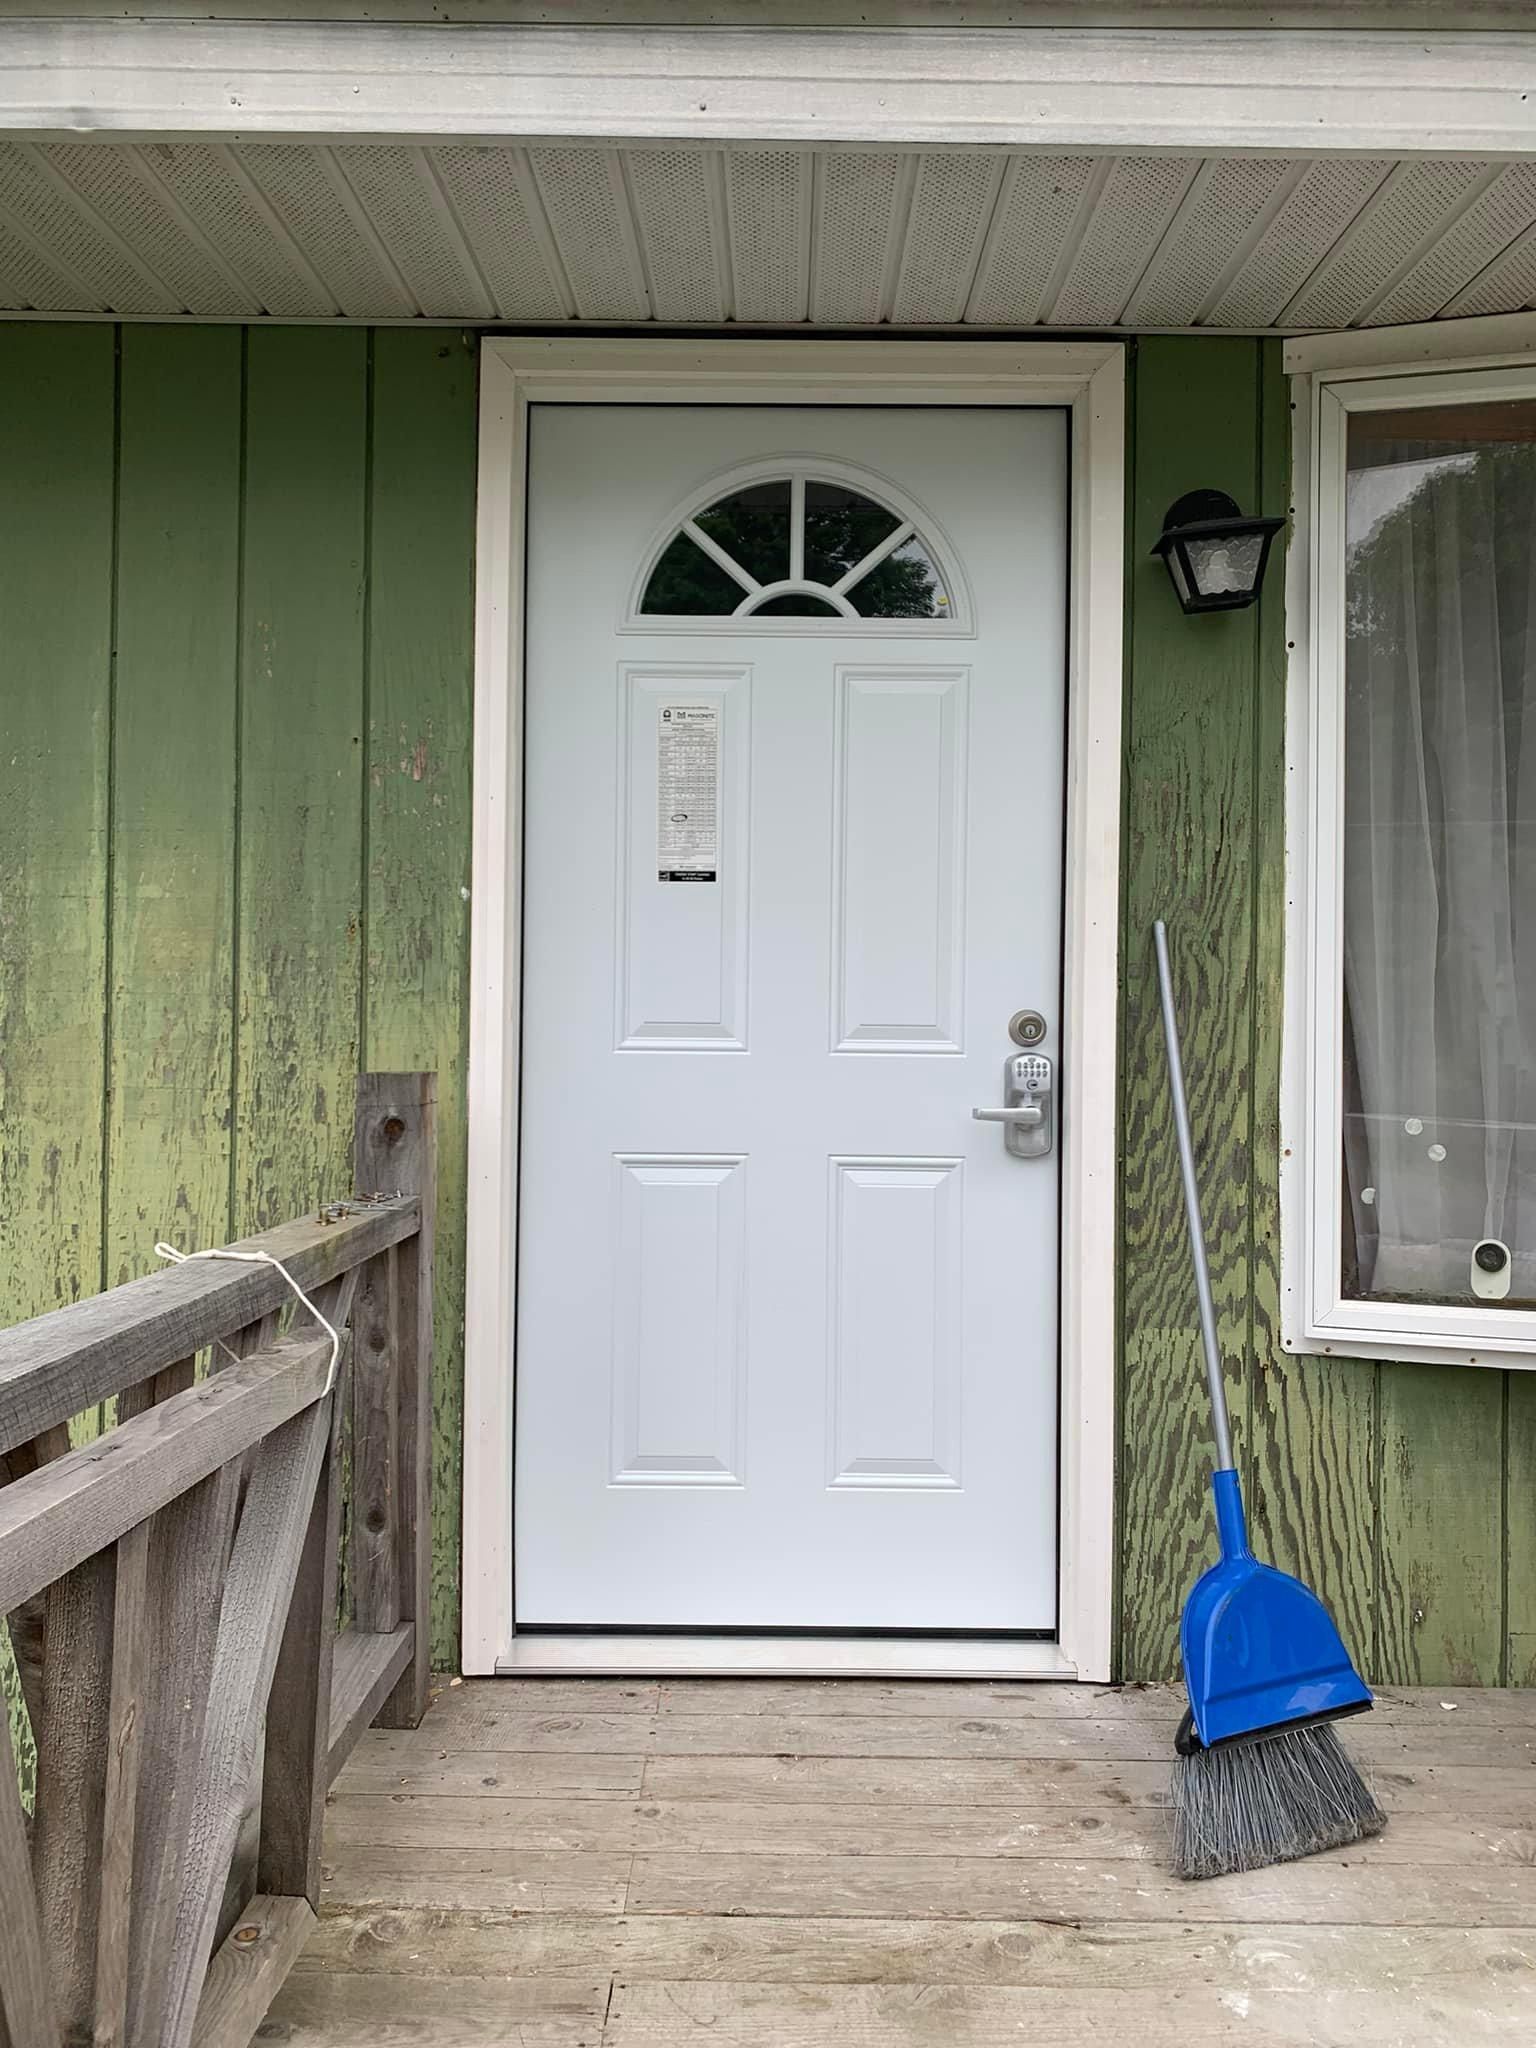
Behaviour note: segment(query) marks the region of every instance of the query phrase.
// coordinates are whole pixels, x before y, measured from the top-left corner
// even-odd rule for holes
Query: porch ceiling
[[[574,142],[514,145],[48,139],[0,141],[0,307],[13,311],[216,318],[435,318],[479,322],[615,322],[1304,330],[1516,311],[1536,302],[1536,161],[1474,157],[1070,152]]]

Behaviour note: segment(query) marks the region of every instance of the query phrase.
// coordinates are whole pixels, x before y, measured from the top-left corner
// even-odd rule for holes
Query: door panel
[[[828,1268],[832,1467],[829,1482],[832,1486],[961,1486],[963,1242],[963,1160],[832,1160]]]
[[[833,976],[839,1010],[832,1044],[840,1051],[959,1051],[962,1037],[968,670],[951,667],[928,671],[893,663],[877,669],[838,668],[835,685],[837,717],[834,770]]]
[[[745,1303],[745,1159],[619,1158],[615,1162],[618,1178],[611,1405],[614,1427],[612,1484],[741,1484],[746,1354]]]
[[[1009,1015],[1024,1005],[1059,1014],[1067,456],[1065,413],[1049,409],[537,406],[530,426],[523,1046],[516,1461],[516,1611],[519,1626],[1049,1631],[1056,1620],[1057,1156],[1018,1160],[970,1109],[1000,1104]],[[652,563],[667,602],[688,614],[634,613]],[[675,530],[690,510],[715,553]],[[831,594],[810,597],[791,583],[804,570]]]
[[[621,670],[621,863],[617,889],[621,924],[615,976],[619,1049],[746,1049],[751,693],[751,668],[626,663]],[[726,830],[718,885],[659,885],[657,879],[657,707],[681,697],[717,712],[721,769],[719,809]]]

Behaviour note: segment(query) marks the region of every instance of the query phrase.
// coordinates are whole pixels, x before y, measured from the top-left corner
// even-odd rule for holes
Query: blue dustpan
[[[1190,1713],[1177,1741],[1181,1751],[1272,1736],[1368,1709],[1373,1702],[1321,1600],[1302,1582],[1255,1559],[1248,1547],[1245,1517],[1232,1446],[1205,1251],[1165,927],[1159,919],[1154,931],[1170,1083],[1218,1460],[1212,1486],[1221,1554],[1219,1562],[1204,1573],[1188,1597],[1181,1622],[1181,1646]]]
[[[1248,1548],[1238,1474],[1230,1468],[1214,1472],[1212,1484],[1222,1555],[1220,1561],[1201,1576],[1186,1601],[1181,1624],[1181,1648],[1193,1727],[1203,1747],[1285,1731],[1301,1725],[1366,1710],[1373,1697],[1355,1670],[1329,1614],[1318,1597],[1299,1580],[1255,1559]]]

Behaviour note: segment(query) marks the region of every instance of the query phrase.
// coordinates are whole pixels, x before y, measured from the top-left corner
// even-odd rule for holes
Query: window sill
[[[1405,1304],[1341,1301],[1305,1319],[1286,1317],[1281,1336],[1281,1350],[1290,1355],[1334,1356],[1344,1360],[1415,1362],[1536,1371],[1536,1312],[1444,1306],[1409,1309]]]

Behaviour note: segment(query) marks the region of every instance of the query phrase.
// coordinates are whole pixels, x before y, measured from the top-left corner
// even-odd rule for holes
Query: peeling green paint
[[[282,1216],[348,1185],[352,1082],[359,1067],[436,1069],[441,1121],[436,1350],[434,1658],[450,1665],[457,1648],[475,456],[475,344],[456,332],[10,325],[0,341],[0,1322],[33,1314],[146,1268],[157,1236],[204,1243]],[[1286,499],[1287,397],[1276,343],[1172,336],[1137,346],[1131,384],[1122,1072],[1120,1654],[1126,1676],[1169,1673],[1178,1605],[1209,1547],[1202,1478],[1208,1452],[1147,948],[1150,917],[1170,919],[1187,996],[1190,1081],[1207,1170],[1218,1310],[1255,1533],[1272,1555],[1317,1583],[1378,1678],[1426,1682],[1536,1677],[1536,1376],[1286,1358],[1278,1349],[1278,1086],[1282,972],[1284,624],[1279,576],[1250,614],[1186,620],[1147,550],[1172,497],[1210,483],[1273,511]]]
[[[438,1068],[442,1162],[438,1241],[435,1657],[451,1664],[457,1649],[458,1448],[462,1362],[463,1114],[475,433],[475,352],[459,335],[298,329],[10,325],[0,332],[0,1323],[17,1320],[149,1269],[155,1239],[215,1243],[349,1190],[353,1082],[360,1065]]]
[[[1269,513],[1288,503],[1288,392],[1276,341],[1161,336],[1137,344],[1131,450],[1123,966],[1120,1542],[1119,1636],[1125,1675],[1164,1678],[1177,1670],[1175,1626],[1186,1588],[1213,1553],[1204,1482],[1210,1455],[1147,932],[1153,915],[1170,921],[1183,995],[1192,1109],[1204,1178],[1220,1333],[1256,1546],[1323,1593],[1364,1667],[1383,1684],[1531,1683],[1536,1663],[1536,1379],[1518,1372],[1287,1356],[1279,1347],[1279,1083],[1284,929],[1284,590],[1273,569],[1260,604],[1250,612],[1186,619],[1149,550],[1166,506],[1187,488],[1212,484]]]

